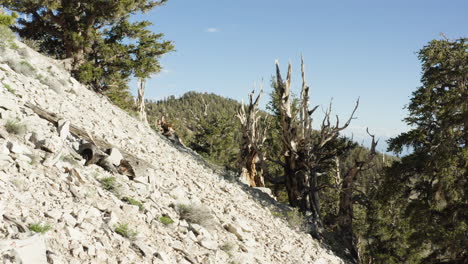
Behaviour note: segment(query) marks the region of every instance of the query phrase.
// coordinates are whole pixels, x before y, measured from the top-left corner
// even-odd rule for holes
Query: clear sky
[[[367,126],[383,139],[407,129],[402,120],[407,114],[403,108],[409,101],[411,94],[420,84],[420,64],[416,52],[432,39],[439,38],[442,32],[450,38],[468,37],[468,0],[299,0],[169,0],[167,4],[137,18],[149,20],[154,23],[151,29],[165,34],[165,39],[174,41],[177,51],[166,55],[161,60],[163,71],[147,82],[146,98],[158,100],[171,95],[179,96],[189,91],[210,92],[238,100],[246,98],[254,83],[264,79],[267,94],[271,91],[270,80],[274,72],[274,60],[278,59],[284,73],[289,60],[293,65],[293,87],[298,95],[300,84],[300,54],[304,55],[308,82],[311,87],[311,105],[327,105],[332,97],[335,111],[343,120],[350,112],[358,96],[361,101],[356,118],[349,129],[357,138],[365,131],[359,128]],[[269,100],[268,96],[263,97],[263,106]]]

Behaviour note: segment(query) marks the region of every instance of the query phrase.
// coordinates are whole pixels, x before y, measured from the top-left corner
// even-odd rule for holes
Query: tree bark
[[[144,97],[145,91],[145,86],[146,82],[144,79],[140,78],[138,78],[138,98],[137,100],[139,117],[140,121],[144,122],[147,126],[148,125],[147,114],[146,116],[145,105],[145,101]]]

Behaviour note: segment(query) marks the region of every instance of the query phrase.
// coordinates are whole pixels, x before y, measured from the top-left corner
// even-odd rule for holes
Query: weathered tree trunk
[[[302,78],[302,88],[300,98],[297,105],[293,105],[291,98],[291,83],[292,67],[289,63],[286,81],[282,79],[278,63],[276,61],[276,83],[275,90],[276,94],[279,99],[279,111],[281,134],[283,145],[284,164],[283,166],[286,178],[286,186],[289,202],[291,206],[297,207],[304,213],[308,212],[312,213],[313,221],[320,224],[320,202],[318,182],[318,173],[317,168],[323,156],[329,156],[333,157],[333,153],[323,151],[329,142],[337,137],[339,132],[346,128],[350,123],[358,106],[358,101],[350,117],[344,125],[340,127],[338,116],[335,126],[330,123],[331,103],[327,110],[319,133],[315,133],[312,128],[312,115],[318,106],[310,110],[309,107],[309,88],[306,83],[304,61],[302,60],[301,68]]]
[[[147,126],[148,125],[147,114],[146,116],[145,105],[145,98],[144,100],[145,86],[146,82],[144,79],[140,78],[138,80],[138,97],[137,101],[139,117],[140,121],[144,122]]]
[[[266,139],[266,131],[267,127],[265,121],[262,128],[260,122],[260,117],[258,113],[258,107],[259,101],[263,92],[262,88],[259,94],[254,101],[253,98],[255,91],[252,91],[249,95],[249,104],[247,108],[243,103],[237,115],[241,124],[242,136],[240,150],[240,161],[241,173],[240,177],[244,179],[251,187],[264,187],[263,168],[262,164],[264,161],[262,150],[263,143]]]
[[[374,135],[369,134],[372,138],[371,149],[367,156],[362,160],[355,160],[353,166],[345,174],[339,175],[341,179],[340,197],[339,204],[339,208],[337,220],[339,229],[346,247],[348,248],[352,257],[358,262],[359,258],[358,250],[357,239],[353,231],[353,220],[354,216],[353,203],[354,205],[353,196],[357,177],[362,170],[366,167],[368,167],[376,155],[376,147],[378,143],[375,139]]]

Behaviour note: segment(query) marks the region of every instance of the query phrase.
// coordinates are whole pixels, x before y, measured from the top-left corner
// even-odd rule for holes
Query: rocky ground
[[[268,195],[261,190],[248,188],[230,176],[221,175],[190,150],[173,144],[108,101],[80,84],[65,71],[59,62],[40,55],[19,42],[0,46],[0,250],[2,263],[243,263],[344,263],[340,259],[309,235],[296,229],[297,225],[281,216],[282,208]],[[84,140],[72,132],[70,126],[81,128],[93,139],[101,139],[128,157],[138,159],[132,165],[135,170],[135,177],[110,172],[95,164],[85,166],[85,160],[75,153]],[[37,106],[56,115],[59,124],[42,119],[30,107]]]

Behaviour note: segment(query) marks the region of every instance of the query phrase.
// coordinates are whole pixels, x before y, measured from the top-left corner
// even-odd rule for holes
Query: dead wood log
[[[135,168],[139,168],[141,169],[148,168],[157,169],[148,162],[138,158],[133,155],[121,150],[123,156],[125,161],[118,166],[117,171],[122,174],[127,175],[131,179],[136,178],[136,173]],[[93,135],[84,129],[70,123],[70,133],[74,136],[78,138],[83,139],[94,144],[96,148],[102,153],[105,153],[101,150],[111,149],[114,146],[103,140]],[[58,121],[62,118],[56,114],[43,109],[29,102],[24,105],[34,111],[38,116],[50,122],[56,126],[58,126]]]

